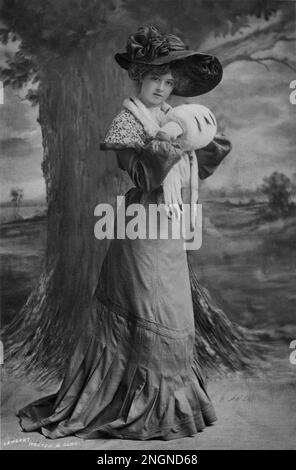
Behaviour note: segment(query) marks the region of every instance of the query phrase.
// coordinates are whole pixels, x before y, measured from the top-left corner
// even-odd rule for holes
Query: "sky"
[[[290,83],[296,77],[295,72],[282,64],[272,62],[268,63],[269,70],[259,63],[240,61],[231,64],[225,68],[222,82],[216,89],[207,94],[189,101],[198,102],[207,106],[214,112],[219,125],[223,127],[226,135],[232,142],[233,148],[231,152],[212,176],[206,180],[206,186],[211,189],[225,189],[230,190],[238,186],[247,189],[256,189],[262,182],[262,178],[269,175],[274,171],[279,171],[296,180],[296,142],[295,121],[296,105],[290,104],[289,97],[291,92]],[[45,199],[45,185],[41,168],[43,150],[40,127],[37,122],[38,107],[32,107],[30,103],[24,99],[25,92],[4,87],[4,103],[0,105],[0,201],[8,201],[11,188],[22,188],[24,192],[24,199]],[[295,43],[280,42],[270,53],[290,58],[295,54]],[[17,46],[14,42],[5,48],[0,46],[0,65],[4,63],[5,52],[15,50]],[[213,46],[213,39],[208,38],[208,47]]]
[[[11,188],[22,188],[24,192],[24,199],[45,199],[45,184],[41,169],[41,165],[43,153],[42,145],[41,130],[39,125],[36,120],[38,116],[38,107],[32,107],[30,103],[24,99],[26,93],[26,89],[20,90],[14,90],[8,86],[4,88],[4,99],[2,104],[0,104],[0,202],[8,201]],[[11,42],[6,46],[0,45],[0,66],[5,66],[6,54],[15,52],[18,48],[18,42]]]
[[[43,152],[40,127],[36,121],[38,112],[38,108],[32,108],[27,101],[21,101],[16,92],[9,87],[4,88],[4,104],[0,105],[0,127],[1,133],[0,152],[0,169],[1,201],[5,201],[9,199],[9,193],[12,188],[22,188],[24,192],[24,199],[45,198],[45,185],[42,173],[41,166]]]
[[[203,97],[203,103],[213,110],[218,120],[225,129],[225,133],[231,140],[233,147],[231,152],[213,176],[207,180],[209,187],[213,188],[221,186],[228,188],[236,184],[249,189],[256,189],[261,183],[263,177],[268,175],[275,171],[280,171],[295,179],[296,165],[295,156],[296,144],[295,119],[296,105],[291,104],[289,98],[291,92],[290,83],[295,77],[295,72],[280,64],[269,62],[269,72],[262,65],[240,61],[230,65],[225,69],[223,83],[214,91]]]

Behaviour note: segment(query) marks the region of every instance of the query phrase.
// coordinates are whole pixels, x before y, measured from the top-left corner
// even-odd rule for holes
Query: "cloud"
[[[43,156],[41,129],[37,122],[38,108],[32,107],[29,102],[20,99],[18,91],[14,91],[9,87],[5,87],[4,100],[4,104],[0,106],[0,175],[1,197],[3,201],[9,199],[9,194],[11,187],[18,186],[25,189],[24,194],[25,199],[45,194],[45,185],[41,169],[41,164]]]

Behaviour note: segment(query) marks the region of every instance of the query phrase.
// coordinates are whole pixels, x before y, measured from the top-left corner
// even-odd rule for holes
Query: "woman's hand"
[[[181,182],[180,175],[176,167],[178,165],[177,163],[170,171],[166,177],[163,183],[163,189],[165,205],[165,208],[167,215],[173,212],[179,221],[180,219],[182,211],[181,207],[183,203],[182,199],[181,188]]]

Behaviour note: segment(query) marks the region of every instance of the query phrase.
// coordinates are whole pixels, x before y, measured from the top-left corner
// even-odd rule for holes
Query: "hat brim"
[[[173,63],[175,68],[182,77],[175,86],[172,93],[177,96],[192,97],[201,95],[210,91],[220,83],[223,75],[223,68],[217,57],[195,51],[187,50],[182,51],[170,51],[169,54],[157,57],[150,61],[138,60],[131,61],[126,53],[116,53],[115,58],[116,62],[127,71],[132,63],[151,65],[161,65]]]

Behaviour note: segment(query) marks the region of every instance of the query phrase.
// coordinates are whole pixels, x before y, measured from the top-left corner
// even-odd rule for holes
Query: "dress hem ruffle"
[[[193,354],[194,335],[170,337],[164,336],[133,322],[133,329],[129,319],[111,310],[97,299],[92,312],[94,316],[93,325],[94,331],[89,335],[84,333],[71,359],[66,375],[58,392],[33,402],[18,412],[20,425],[24,432],[39,431],[46,437],[51,439],[75,436],[85,439],[105,437],[138,440],[159,439],[168,440],[191,436],[199,432],[217,420],[214,408],[206,391],[204,379],[200,372],[199,366]]]

